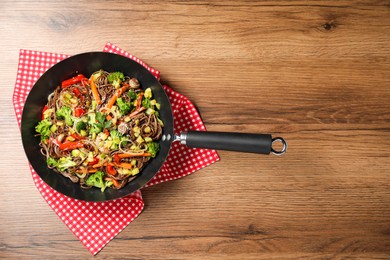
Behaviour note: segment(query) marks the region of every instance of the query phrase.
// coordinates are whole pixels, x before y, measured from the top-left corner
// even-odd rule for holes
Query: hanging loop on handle
[[[272,141],[271,152],[276,155],[281,155],[285,153],[287,149],[287,142],[281,137],[276,137],[272,139]],[[273,147],[274,143],[276,143],[277,142],[281,142],[283,146],[281,150],[275,150]]]

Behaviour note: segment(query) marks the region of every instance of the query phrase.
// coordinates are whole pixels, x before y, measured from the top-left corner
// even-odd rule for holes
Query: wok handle
[[[192,148],[200,148],[220,150],[224,150],[253,153],[266,154],[272,153],[278,155],[285,154],[287,147],[287,142],[281,137],[274,138],[269,134],[236,133],[224,132],[196,131],[189,131],[180,134],[180,142]],[[278,142],[282,142],[283,146],[282,150],[274,150],[272,147],[273,143]]]

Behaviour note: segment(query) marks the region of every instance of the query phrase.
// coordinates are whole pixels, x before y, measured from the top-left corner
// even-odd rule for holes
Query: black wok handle
[[[253,153],[266,154],[273,153],[277,155],[280,155],[286,152],[287,144],[284,139],[280,137],[274,138],[269,134],[234,133],[224,132],[196,131],[188,131],[190,132],[181,133],[180,138],[180,142],[192,148],[199,148],[245,152]],[[273,143],[277,141],[282,142],[283,148],[277,151],[272,148]]]

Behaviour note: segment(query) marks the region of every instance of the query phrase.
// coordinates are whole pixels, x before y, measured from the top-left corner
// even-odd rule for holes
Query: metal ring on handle
[[[278,151],[273,149],[273,147],[271,147],[271,152],[276,155],[281,155],[285,153],[287,149],[287,142],[281,137],[276,137],[272,139],[272,145],[276,142],[281,142],[283,146],[281,150]]]

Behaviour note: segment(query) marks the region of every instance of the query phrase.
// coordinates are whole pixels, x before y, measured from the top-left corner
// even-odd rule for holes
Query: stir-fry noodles
[[[63,81],[48,98],[48,102],[42,113],[42,119],[35,128],[41,139],[40,144],[42,153],[46,158],[48,167],[68,178],[75,183],[80,183],[81,187],[86,188],[97,187],[103,191],[108,187],[119,190],[138,175],[151,158],[155,157],[159,149],[158,141],[161,137],[163,124],[159,117],[160,104],[153,98],[153,94],[150,88],[142,89],[137,79],[126,76],[121,72],[109,72],[100,70],[93,73],[89,79],[80,74],[70,79]]]

